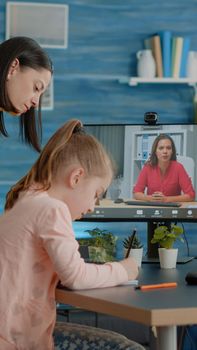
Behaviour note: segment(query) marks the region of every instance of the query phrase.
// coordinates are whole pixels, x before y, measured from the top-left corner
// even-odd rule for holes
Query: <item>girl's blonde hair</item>
[[[86,134],[81,121],[77,120],[70,120],[57,130],[53,136],[49,140],[43,149],[39,157],[28,173],[11,188],[6,197],[5,209],[9,209],[13,207],[21,192],[30,188],[34,183],[38,183],[40,188],[44,191],[48,190],[51,186],[52,182],[60,168],[64,167],[65,168],[76,163],[80,164],[84,169],[87,176],[96,176],[98,177],[113,176],[113,163],[102,145],[94,136]]]

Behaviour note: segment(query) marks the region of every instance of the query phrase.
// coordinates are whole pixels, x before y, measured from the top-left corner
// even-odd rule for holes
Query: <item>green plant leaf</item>
[[[179,239],[182,243],[185,240],[181,237],[180,237],[183,233],[183,228],[179,226],[172,224],[169,227],[167,226],[162,225],[157,227],[154,231],[154,233],[153,237],[151,241],[152,244],[158,243],[160,247],[166,248],[168,249],[172,248],[175,242],[175,241]]]
[[[115,257],[116,253],[116,242],[118,238],[117,236],[116,236],[112,233],[106,230],[102,230],[97,227],[93,229],[84,231],[89,233],[90,237],[88,238],[79,239],[78,242],[81,245],[85,245],[89,247],[95,248],[99,248],[99,247],[103,248],[105,252],[102,256],[102,258],[97,255],[99,253],[96,253],[96,256],[90,260],[97,262],[113,261]]]

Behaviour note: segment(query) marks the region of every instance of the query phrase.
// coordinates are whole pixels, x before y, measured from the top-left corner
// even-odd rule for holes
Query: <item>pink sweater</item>
[[[0,343],[0,349],[7,350],[25,350],[29,349],[44,350],[53,350],[53,342],[52,335],[56,317],[55,289],[59,279],[66,286],[72,289],[86,289],[113,286],[127,281],[128,277],[126,271],[120,263],[116,262],[103,265],[89,264],[85,263],[78,251],[78,244],[74,236],[71,217],[67,206],[62,202],[48,196],[47,191],[35,194],[29,193],[17,201],[14,207],[0,217]]]

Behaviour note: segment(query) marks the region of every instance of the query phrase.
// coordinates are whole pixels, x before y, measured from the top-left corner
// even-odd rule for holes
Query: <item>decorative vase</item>
[[[159,248],[158,249],[160,263],[160,267],[164,269],[176,268],[177,259],[178,253],[178,248],[173,249]]]
[[[152,50],[141,50],[136,53],[137,58],[137,75],[140,77],[148,78],[152,78],[155,77],[156,73],[156,66],[154,58],[152,54]]]
[[[138,267],[141,267],[143,254],[143,247],[141,248],[134,248],[130,250],[129,256],[133,257],[136,260]],[[127,250],[125,248],[125,254]]]

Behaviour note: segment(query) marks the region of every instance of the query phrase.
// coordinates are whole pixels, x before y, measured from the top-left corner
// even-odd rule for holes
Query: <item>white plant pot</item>
[[[160,263],[160,267],[165,269],[176,268],[177,259],[178,253],[178,248],[173,249],[159,248],[158,249]]]
[[[143,248],[144,247],[140,248],[131,249],[130,252],[129,256],[133,257],[136,260],[138,267],[141,267],[143,254]],[[125,248],[125,254],[127,250]]]

